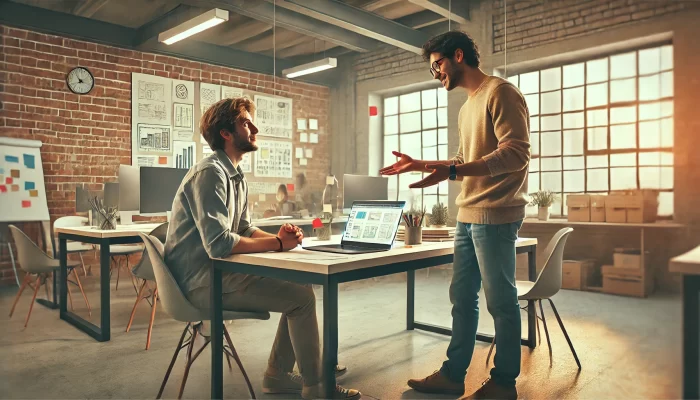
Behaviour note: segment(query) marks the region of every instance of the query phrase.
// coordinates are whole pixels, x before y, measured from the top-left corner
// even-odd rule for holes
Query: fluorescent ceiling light
[[[337,67],[337,59],[328,57],[321,60],[316,61],[294,67],[293,68],[285,69],[282,72],[285,77],[290,78],[298,77],[299,76],[317,72],[328,69]]]
[[[229,11],[216,8],[206,12],[179,25],[159,34],[158,38],[159,42],[163,42],[168,45],[169,45],[210,28],[228,20],[229,16]]]

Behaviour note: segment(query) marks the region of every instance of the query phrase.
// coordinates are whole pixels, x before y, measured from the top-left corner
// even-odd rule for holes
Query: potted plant
[[[432,213],[430,217],[430,221],[431,227],[441,228],[446,226],[448,219],[448,210],[447,206],[446,206],[441,203],[436,203],[432,208]]]
[[[544,221],[549,220],[549,208],[557,198],[557,194],[549,190],[543,190],[545,191],[540,191],[530,194],[532,198],[530,205],[538,206],[538,219]]]

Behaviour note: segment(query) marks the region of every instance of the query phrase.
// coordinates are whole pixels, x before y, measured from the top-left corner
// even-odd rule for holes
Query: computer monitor
[[[139,211],[140,187],[140,176],[139,167],[127,165],[120,165],[118,175],[119,191],[119,211]]]
[[[104,206],[107,208],[112,208],[110,207],[118,208],[120,199],[119,183],[115,182],[104,183]]]
[[[163,213],[171,211],[172,204],[176,193],[182,181],[188,172],[188,169],[174,168],[148,167],[140,167],[140,210],[141,214],[152,214]]]
[[[88,199],[89,199],[90,195],[89,191],[80,186],[76,186],[76,212],[87,212],[91,210],[91,207]]]
[[[368,201],[377,200],[384,201],[388,200],[388,177],[378,177],[359,175],[344,174],[343,181],[343,203],[344,213],[348,214],[352,206],[355,201]]]

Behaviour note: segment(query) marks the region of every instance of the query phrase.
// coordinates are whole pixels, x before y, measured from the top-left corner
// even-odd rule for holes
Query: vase
[[[542,221],[548,221],[550,213],[549,212],[549,207],[539,207],[538,212],[538,219]]]

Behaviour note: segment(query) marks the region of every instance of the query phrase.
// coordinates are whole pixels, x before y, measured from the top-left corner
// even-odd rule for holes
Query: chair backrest
[[[65,217],[60,217],[54,221],[53,227],[51,230],[51,239],[53,242],[52,246],[54,251],[53,254],[57,254],[58,247],[57,246],[58,240],[58,236],[55,232],[55,228],[77,227],[86,226],[89,224],[89,220],[87,217],[79,216],[63,216]]]
[[[533,287],[529,292],[529,296],[541,298],[548,298],[554,295],[561,289],[562,281],[562,267],[564,255],[564,249],[568,238],[573,230],[572,228],[568,227],[558,231],[550,241],[542,254],[542,267],[538,277]]]
[[[150,235],[155,237],[159,239],[163,244],[165,243],[168,229],[169,225],[169,222],[165,222],[159,225],[150,232]]]
[[[29,273],[33,273],[46,272],[47,266],[55,264],[55,260],[51,258],[33,241],[20,229],[13,225],[9,225],[10,230],[14,240],[17,250],[18,259],[21,269]]]
[[[202,311],[194,307],[187,299],[182,292],[178,284],[163,259],[164,249],[163,243],[157,238],[153,236],[140,233],[139,234],[145,244],[149,258],[151,262],[157,285],[158,295],[165,310],[170,316],[179,321],[186,322],[198,321],[207,318],[202,315]]]
[[[144,247],[140,261],[136,264],[132,270],[132,273],[139,278],[150,280],[154,280],[153,266],[148,255],[148,249]],[[166,222],[159,225],[148,234],[155,237],[162,243],[165,243],[169,223]]]

